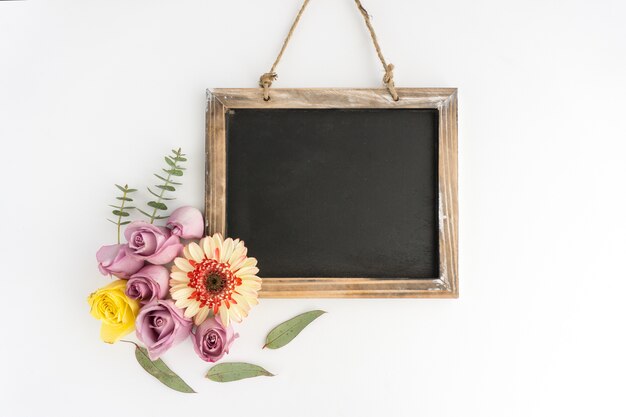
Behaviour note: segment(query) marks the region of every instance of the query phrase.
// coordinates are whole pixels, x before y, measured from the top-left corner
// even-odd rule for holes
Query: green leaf
[[[112,220],[108,219],[105,219],[108,221],[116,225],[117,227],[118,223]]]
[[[156,185],[157,188],[164,190],[173,192],[176,191],[175,187],[174,187],[170,185]]]
[[[183,171],[179,169],[169,169],[167,170],[163,169],[163,171],[171,175],[176,176],[183,176]]]
[[[136,189],[127,189],[126,192],[129,193],[135,192],[138,190]]]
[[[224,363],[213,366],[206,374],[206,378],[216,382],[230,382],[253,377],[264,376],[275,376],[263,368],[259,366],[247,363],[239,362],[233,362],[231,363]]]
[[[187,160],[188,159],[181,156],[177,156],[173,159],[175,159],[175,161],[180,162],[186,162]]]
[[[267,335],[266,342],[263,348],[277,349],[284,346],[290,342],[307,326],[313,321],[326,312],[319,310],[314,310],[299,315],[291,319],[284,322],[276,327]]]
[[[154,196],[158,198],[159,199],[168,201],[171,200],[175,200],[175,198],[171,197],[165,197],[158,194],[154,192],[148,187],[147,187],[149,192]],[[159,187],[158,185],[157,187]]]
[[[156,177],[163,181],[167,184],[180,185],[182,185],[182,183],[171,181],[173,180],[168,180],[165,178],[157,174],[154,174]]]
[[[131,202],[134,200],[128,197],[116,197],[117,200],[125,201],[129,201]]]
[[[148,187],[147,186],[148,191],[154,196],[158,198],[160,198],[162,197],[158,194],[154,192]]]
[[[120,222],[120,224],[121,226],[126,225],[131,223],[131,221],[123,221],[125,222]]]
[[[152,215],[146,212],[139,208],[137,208],[138,211],[143,214],[146,215],[146,216],[151,218],[152,216]],[[155,219],[158,219],[156,216]]]
[[[184,393],[195,393],[195,391],[188,385],[160,359],[154,361],[150,360],[146,349],[137,345],[136,344],[135,352],[135,356],[138,362],[142,367],[145,370],[165,385],[176,391]]]
[[[146,204],[149,206],[155,208],[159,210],[165,210],[169,209],[167,207],[164,203],[153,201],[151,201]]]
[[[112,213],[117,216],[126,217],[128,217],[130,214],[123,211],[117,210],[113,210],[113,212]]]
[[[123,187],[117,184],[114,185],[119,189],[119,190],[123,192],[127,192],[127,191],[126,187]]]
[[[166,156],[164,158],[166,163],[171,166],[175,168],[176,168],[176,163],[170,158]]]
[[[157,220],[161,220],[169,218],[169,216],[155,216],[154,219]],[[149,216],[151,216],[150,214]]]

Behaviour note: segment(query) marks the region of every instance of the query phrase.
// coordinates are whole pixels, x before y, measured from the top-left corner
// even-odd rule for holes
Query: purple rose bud
[[[125,244],[115,244],[101,247],[96,254],[99,270],[104,275],[113,275],[125,279],[139,270],[144,264],[143,260],[130,256],[128,252],[128,246]]]
[[[209,362],[216,362],[229,352],[230,347],[239,334],[235,334],[232,325],[225,328],[219,319],[212,317],[205,320],[201,325],[196,328],[195,333],[192,338],[195,351],[202,360]]]
[[[179,343],[190,335],[192,324],[191,319],[185,318],[183,310],[176,307],[173,300],[156,300],[142,307],[135,321],[136,330],[136,334],[139,340],[144,343],[148,351],[150,359],[154,361],[173,346]]]
[[[167,227],[171,228],[172,234],[180,237],[184,239],[197,239],[204,236],[204,222],[202,214],[198,209],[190,206],[185,206],[177,209],[170,215],[167,223]]]
[[[181,251],[183,246],[178,236],[172,235],[170,230],[164,227],[157,226],[141,221],[136,221],[131,223],[126,227],[124,235],[128,243],[128,254],[132,257],[137,259],[144,260],[152,264],[161,265],[171,262]]]
[[[128,281],[126,287],[125,294],[130,298],[138,300],[142,304],[146,304],[158,299],[164,299],[168,293],[169,287],[169,270],[163,266],[155,265],[147,265],[131,276]]]

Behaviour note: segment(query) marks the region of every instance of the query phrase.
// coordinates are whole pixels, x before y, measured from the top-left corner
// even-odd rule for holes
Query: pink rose
[[[131,276],[128,280],[126,287],[125,294],[130,298],[140,301],[141,304],[146,304],[157,299],[164,299],[168,293],[169,287],[169,270],[163,266],[155,265],[147,265]]]
[[[183,310],[176,307],[173,300],[156,300],[142,307],[135,321],[136,330],[136,334],[139,340],[144,343],[148,352],[150,359],[154,361],[173,346],[179,343],[190,335],[192,324],[191,319],[185,318]]]
[[[167,223],[167,227],[171,228],[172,234],[180,237],[184,239],[197,239],[204,236],[204,222],[202,214],[198,209],[190,206],[185,206],[177,209],[170,215]]]
[[[231,345],[238,336],[238,334],[235,334],[232,326],[224,327],[220,320],[216,319],[214,316],[205,320],[201,325],[197,327],[192,338],[195,351],[202,360],[209,362],[215,362],[222,358],[228,352]]]
[[[114,275],[120,278],[127,278],[131,275],[139,270],[144,264],[143,260],[130,256],[128,252],[128,246],[125,244],[115,244],[101,247],[96,254],[99,270],[104,275]]]
[[[181,251],[183,246],[178,236],[172,235],[169,229],[157,226],[141,221],[136,221],[129,224],[126,228],[124,234],[128,244],[130,256],[153,264],[160,265],[171,262]]]

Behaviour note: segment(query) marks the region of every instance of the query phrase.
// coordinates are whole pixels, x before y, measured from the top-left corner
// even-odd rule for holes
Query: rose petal
[[[146,262],[147,261],[153,264],[160,265],[166,264],[172,261],[175,257],[179,255],[183,247],[179,240],[178,236],[171,235],[163,245],[162,249],[157,253],[153,255],[146,258]]]
[[[175,306],[173,300],[157,300],[145,306],[144,306],[137,317],[136,324],[138,339],[146,345],[151,360],[156,360],[165,352],[170,348],[186,338],[190,334],[192,326],[192,321],[183,318],[181,310]]]
[[[202,214],[198,209],[190,206],[177,208],[170,216],[166,225],[172,229],[172,233],[184,239],[196,239],[202,237],[204,233],[204,222]]]
[[[99,264],[98,267],[100,271],[103,275],[115,275],[120,278],[127,278],[131,275],[139,270],[143,265],[143,261],[130,256],[128,252],[128,246],[124,244],[116,244],[112,245],[102,246],[96,254],[96,258]]]

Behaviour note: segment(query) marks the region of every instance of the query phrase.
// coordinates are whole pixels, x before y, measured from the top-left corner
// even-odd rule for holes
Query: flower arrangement
[[[244,242],[239,239],[225,238],[219,234],[204,237],[204,221],[201,211],[189,206],[179,207],[168,216],[164,214],[168,209],[166,202],[171,201],[185,169],[186,157],[179,148],[163,159],[167,165],[162,174],[154,174],[159,180],[158,184],[147,190],[154,199],[148,202],[146,210],[132,206],[137,189],[116,185],[120,193],[112,210],[115,220],[109,220],[117,227],[117,243],[103,246],[96,253],[99,272],[116,279],[88,296],[91,315],[101,322],[100,337],[104,342],[114,344],[134,331],[139,343],[123,340],[135,345],[135,355],[139,364],[162,383],[175,390],[187,393],[195,392],[162,361],[161,357],[172,347],[189,338],[198,357],[205,362],[218,362],[228,354],[237,336],[233,323],[240,323],[258,303],[258,295],[262,285],[256,258],[249,256]],[[287,344],[324,311],[314,310],[295,317],[279,325],[268,334],[264,348],[277,349]],[[214,365],[206,375],[208,379],[219,382],[227,382],[258,376],[274,376],[260,366],[239,362],[231,362]],[[128,220],[134,211],[146,216],[147,220]]]

